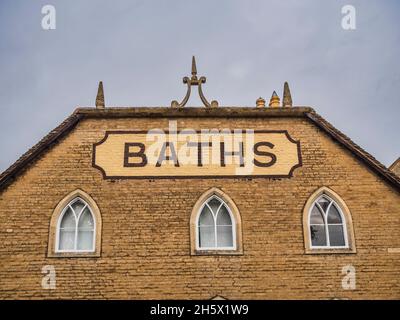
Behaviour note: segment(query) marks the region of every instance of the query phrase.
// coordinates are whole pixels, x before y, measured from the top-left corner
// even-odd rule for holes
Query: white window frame
[[[199,210],[197,214],[195,227],[196,239],[196,250],[202,251],[219,250],[236,250],[237,246],[236,231],[236,221],[227,203],[222,199],[216,195],[212,195],[211,197],[207,198],[202,205]],[[230,216],[232,225],[231,224],[232,232],[232,240],[233,246],[227,247],[217,247],[218,240],[217,231],[217,223],[216,216],[214,216],[214,213],[208,204],[212,199],[216,199],[222,203],[217,210],[217,216],[219,213],[219,211],[224,204]],[[213,217],[215,233],[215,247],[200,247],[199,230],[199,219],[202,212],[205,206],[207,206],[211,212]]]
[[[347,222],[344,214],[343,213],[341,208],[337,202],[326,194],[322,194],[314,201],[310,207],[308,214],[308,223],[309,237],[310,249],[349,249],[349,245],[347,229]],[[314,246],[312,243],[311,229],[311,225],[323,225],[321,224],[311,224],[311,212],[315,205],[317,205],[323,215],[324,221],[326,241],[327,245],[325,246]],[[345,244],[344,246],[330,246],[329,229],[329,225],[342,225],[343,229]],[[334,204],[340,215],[342,220],[342,224],[328,224],[328,220],[327,220],[330,208]],[[326,211],[326,212],[322,209],[318,202],[321,198],[325,198],[330,202]]]
[[[67,204],[62,211],[58,219],[56,231],[55,248],[55,253],[86,253],[90,252],[91,253],[95,252],[96,248],[95,249],[96,243],[96,218],[89,204],[85,200],[80,197],[76,197]],[[61,222],[67,210],[71,209],[74,215],[75,210],[71,206],[77,201],[81,201],[84,205],[77,218],[75,216],[75,232],[74,249],[65,249],[63,250],[59,249],[60,232],[60,228]],[[92,249],[88,250],[82,250],[76,249],[78,244],[77,242],[78,238],[78,226],[81,215],[86,208],[88,208],[92,217],[94,226],[93,230]]]

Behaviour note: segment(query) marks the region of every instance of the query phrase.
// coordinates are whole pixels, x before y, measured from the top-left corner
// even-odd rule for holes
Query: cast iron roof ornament
[[[191,86],[198,86],[198,90],[200,98],[204,105],[208,108],[214,107],[218,107],[218,102],[214,100],[209,103],[205,97],[204,96],[202,89],[202,84],[206,83],[206,77],[203,76],[199,78],[197,76],[197,71],[195,58],[193,55],[192,60],[192,72],[191,70],[192,75],[191,78],[187,77],[183,77],[183,83],[188,85],[187,86],[187,91],[185,96],[182,101],[180,103],[174,99],[171,103],[171,107],[178,108],[184,107],[188,101],[191,93]]]

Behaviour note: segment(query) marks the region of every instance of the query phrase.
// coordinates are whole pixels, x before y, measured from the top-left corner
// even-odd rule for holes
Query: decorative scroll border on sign
[[[107,180],[130,179],[234,179],[265,178],[272,179],[291,178],[295,169],[302,167],[302,159],[300,141],[294,140],[289,134],[287,130],[253,130],[254,134],[261,133],[275,133],[284,134],[288,140],[297,146],[297,164],[292,166],[288,174],[284,175],[269,174],[257,175],[206,175],[202,176],[196,175],[166,175],[158,176],[154,175],[148,176],[108,176],[103,168],[96,164],[96,147],[104,143],[110,135],[119,134],[146,134],[149,132],[145,130],[107,130],[104,137],[99,142],[93,143],[92,152],[92,167],[99,170],[102,174],[103,179]],[[165,129],[165,133],[175,133]],[[195,133],[201,133],[201,130],[196,130]]]

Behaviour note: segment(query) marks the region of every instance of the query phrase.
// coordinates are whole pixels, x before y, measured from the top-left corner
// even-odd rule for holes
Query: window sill
[[[316,248],[317,249],[306,248],[305,250],[305,254],[311,254],[309,255],[318,254],[354,254],[356,253],[356,249],[354,248],[328,248],[330,249]]]
[[[50,252],[52,253],[48,253],[47,257],[50,258],[96,258],[100,257],[100,253],[98,252]]]
[[[195,251],[190,254],[193,256],[217,256],[236,255],[243,255],[243,251],[235,250],[193,250]]]

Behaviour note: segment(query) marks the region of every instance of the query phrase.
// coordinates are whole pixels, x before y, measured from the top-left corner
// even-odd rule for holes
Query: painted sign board
[[[112,179],[169,178],[228,178],[251,177],[273,177],[280,178],[291,177],[295,169],[301,166],[301,157],[300,142],[292,139],[287,130],[276,130],[272,131],[264,130],[219,130],[214,129],[197,131],[193,130],[169,131],[156,130],[144,131],[107,131],[103,139],[93,145],[93,166],[101,171],[104,178]]]

